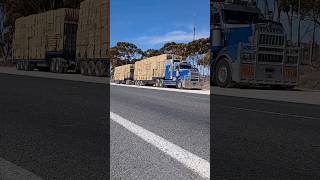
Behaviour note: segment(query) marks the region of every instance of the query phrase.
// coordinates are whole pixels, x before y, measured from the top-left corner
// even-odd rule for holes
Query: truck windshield
[[[183,64],[185,65],[180,65],[180,69],[191,69],[192,68],[191,65],[187,65]]]
[[[226,24],[251,24],[257,22],[259,19],[259,14],[247,12],[234,11],[228,10],[224,10],[224,20]]]

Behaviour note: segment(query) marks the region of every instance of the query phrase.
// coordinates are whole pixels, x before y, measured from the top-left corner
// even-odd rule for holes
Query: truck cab
[[[212,55],[211,66],[212,80],[213,84],[222,87],[230,87],[236,84],[259,85],[281,86],[286,87],[293,87],[297,85],[298,81],[299,48],[288,44],[284,26],[283,28],[282,24],[268,19],[263,16],[254,0],[229,0],[221,1],[211,3],[211,45]]]
[[[180,89],[199,89],[200,87],[200,80],[199,73],[198,69],[194,68],[190,63],[182,61],[183,60],[167,60],[166,64],[165,65],[165,72],[164,85],[167,86],[175,86]]]

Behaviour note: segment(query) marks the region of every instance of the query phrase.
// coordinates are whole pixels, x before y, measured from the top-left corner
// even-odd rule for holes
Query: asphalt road
[[[139,126],[192,153],[209,162],[210,160],[210,99],[208,95],[203,95],[173,92],[125,87],[115,86],[111,86],[111,112],[117,114],[135,124]],[[165,153],[128,130],[114,121],[111,121],[111,179],[202,179],[199,175],[185,166],[174,158]]]
[[[108,141],[109,123],[108,105],[109,101],[109,89],[107,85],[103,84],[88,83],[44,78],[0,74],[0,158],[12,163],[44,179],[109,179],[109,145]]]
[[[307,179],[320,179],[320,106],[276,101],[263,100],[226,96],[211,95],[211,125],[212,131],[211,142],[212,146],[211,153],[211,177],[214,179]]]
[[[211,178],[216,179],[320,179],[320,107],[315,97],[312,105],[302,104],[318,94],[313,92],[289,92],[287,97],[281,96],[277,102],[273,95],[279,92],[248,90],[231,90],[227,92],[217,91],[230,96],[216,95],[204,95],[115,86],[111,86],[111,111],[195,155],[207,161],[211,160]],[[110,120],[110,146],[108,142],[109,122],[108,87],[103,80],[93,81],[102,84],[79,82],[75,81],[79,78],[70,77],[73,81],[35,77],[0,74],[0,167],[2,158],[44,179],[108,179],[110,169],[111,179],[202,179],[198,174],[177,160],[135,134],[115,121]],[[247,98],[258,96],[262,93],[271,100]],[[111,166],[109,170],[109,146],[111,151]],[[234,97],[240,95],[235,91],[241,91],[243,97]],[[209,152],[211,143],[211,157]]]

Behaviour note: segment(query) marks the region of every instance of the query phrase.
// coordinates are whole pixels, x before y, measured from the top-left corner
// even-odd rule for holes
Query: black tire
[[[164,84],[164,80],[162,79],[160,79],[160,87],[164,88],[168,87]]]
[[[101,62],[96,62],[95,67],[95,76],[97,77],[101,77],[102,75],[102,69]]]
[[[24,66],[23,61],[21,61],[19,62],[20,70],[24,70]]]
[[[91,60],[88,64],[88,75],[91,76],[95,76],[96,75],[95,68],[95,63],[92,61]]]
[[[55,72],[56,60],[54,57],[52,60],[51,58],[50,67],[49,68],[50,72],[54,72],[53,73]]]
[[[81,65],[82,63],[81,68],[81,74],[87,76],[88,74],[88,63],[86,62],[82,62]]]
[[[85,68],[84,70],[85,66],[84,68],[84,62],[80,62],[80,66],[79,64],[80,68],[80,74],[82,74],[82,76],[85,72]]]
[[[182,81],[180,79],[178,82],[177,80],[176,87],[178,89],[183,89]]]
[[[28,71],[28,65],[27,61],[24,61],[23,65],[23,69],[24,71]]]
[[[28,70],[29,71],[33,71],[34,69],[34,65],[33,65],[29,63],[28,64],[28,68],[27,66]]]
[[[99,61],[96,63],[96,76],[98,77],[107,76],[107,68],[105,64]]]
[[[56,68],[57,73],[64,73],[64,68],[63,61],[61,59],[57,59],[57,61],[56,65],[57,69]]]
[[[160,87],[160,80],[158,79],[156,79],[155,83],[155,87]]]
[[[232,87],[233,85],[231,71],[229,64],[226,59],[221,59],[217,64],[214,74],[215,81],[219,87],[225,88]]]
[[[20,70],[19,67],[19,62],[16,62],[16,70]]]
[[[55,73],[59,73],[60,69],[60,63],[58,59],[56,59],[55,62]]]

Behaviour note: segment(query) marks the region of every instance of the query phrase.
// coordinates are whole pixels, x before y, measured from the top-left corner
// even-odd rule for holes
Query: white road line
[[[146,89],[150,89],[164,91],[179,92],[195,94],[206,95],[210,95],[210,90],[185,90],[181,89],[167,88],[161,88],[149,86],[142,86],[128,85],[120,84],[110,83],[111,86],[117,86],[126,87],[135,88]]]
[[[0,180],[41,180],[43,179],[34,174],[4,159],[0,158]]]
[[[135,124],[112,112],[110,112],[110,119],[115,122],[119,124],[145,141],[156,147],[162,151],[163,152],[175,159],[181,163],[186,167],[190,169],[197,174],[206,179],[210,179],[210,163],[207,161],[190,152],[189,152],[178,146],[155,134]]]
[[[254,112],[267,114],[283,116],[298,118],[307,119],[316,120],[320,120],[320,118],[315,117],[305,116],[290,114],[276,112],[260,110],[245,108],[236,107],[230,106],[221,106],[220,104],[220,107],[230,108],[233,109],[245,111],[249,111]]]

